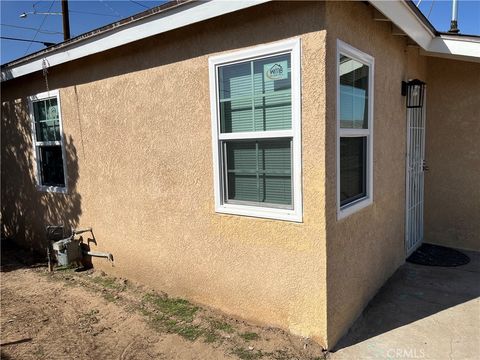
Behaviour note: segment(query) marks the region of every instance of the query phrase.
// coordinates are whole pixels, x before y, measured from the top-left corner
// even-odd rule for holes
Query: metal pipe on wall
[[[452,0],[452,14],[450,28],[449,32],[453,33],[457,33],[461,30],[458,29],[458,0]]]

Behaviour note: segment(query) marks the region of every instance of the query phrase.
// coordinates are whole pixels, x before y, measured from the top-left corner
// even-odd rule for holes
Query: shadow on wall
[[[275,2],[257,6],[254,14],[248,9],[200,23],[194,26],[179,29],[54,67],[49,72],[49,84],[51,89],[64,88],[167,65],[213,53],[281,40],[302,34],[322,30],[324,23],[325,5],[320,2]],[[36,190],[35,168],[30,123],[28,119],[28,105],[25,99],[20,102],[15,99],[45,91],[45,80],[41,71],[2,83],[2,158],[1,173],[2,177],[1,198],[2,235],[16,237],[18,243],[28,247],[38,247],[45,239],[34,238],[34,234],[45,234],[45,224],[64,224],[67,228],[78,225],[81,212],[81,197],[76,191],[78,172],[77,152],[72,138],[65,139],[69,193],[65,194],[44,193]],[[249,24],[254,25],[261,23],[264,30],[252,39]],[[291,19],[297,15],[306,21],[292,23]],[[202,74],[207,74],[208,65],[206,61]],[[228,27],[229,31],[224,33],[217,30]],[[136,92],[135,88],[129,88],[130,93]],[[109,95],[107,88],[103,88],[107,97]],[[286,25],[279,27],[279,23]]]
[[[78,178],[78,163],[77,152],[72,138],[65,138],[65,147],[68,181],[68,194],[46,192],[37,190],[36,170],[31,124],[29,117],[28,103],[26,99],[10,100],[2,102],[1,137],[1,226],[2,238],[12,238],[21,246],[33,250],[44,251],[47,243],[45,227],[49,225],[63,225],[67,230],[78,225],[81,212],[81,197],[76,190],[76,185]]]

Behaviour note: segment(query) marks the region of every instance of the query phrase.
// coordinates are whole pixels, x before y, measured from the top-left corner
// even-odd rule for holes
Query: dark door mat
[[[466,255],[459,251],[451,248],[436,245],[428,244],[423,244],[413,253],[407,259],[407,261],[412,263],[429,266],[433,266],[454,267],[464,265],[470,262],[470,258]]]

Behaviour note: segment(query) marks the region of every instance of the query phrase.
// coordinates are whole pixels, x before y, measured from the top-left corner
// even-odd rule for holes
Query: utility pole
[[[70,39],[70,32],[69,15],[68,4],[68,0],[62,0],[61,3],[62,7],[62,11],[63,27],[64,41]]]

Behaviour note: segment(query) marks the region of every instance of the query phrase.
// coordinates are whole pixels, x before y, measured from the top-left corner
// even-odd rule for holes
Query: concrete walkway
[[[349,332],[339,343],[330,355],[330,360],[383,359],[430,359],[435,360],[452,359],[459,360],[480,359],[480,253],[464,251],[471,257],[471,262],[464,266],[448,268],[442,267],[430,267],[406,263],[400,268],[375,297]]]

